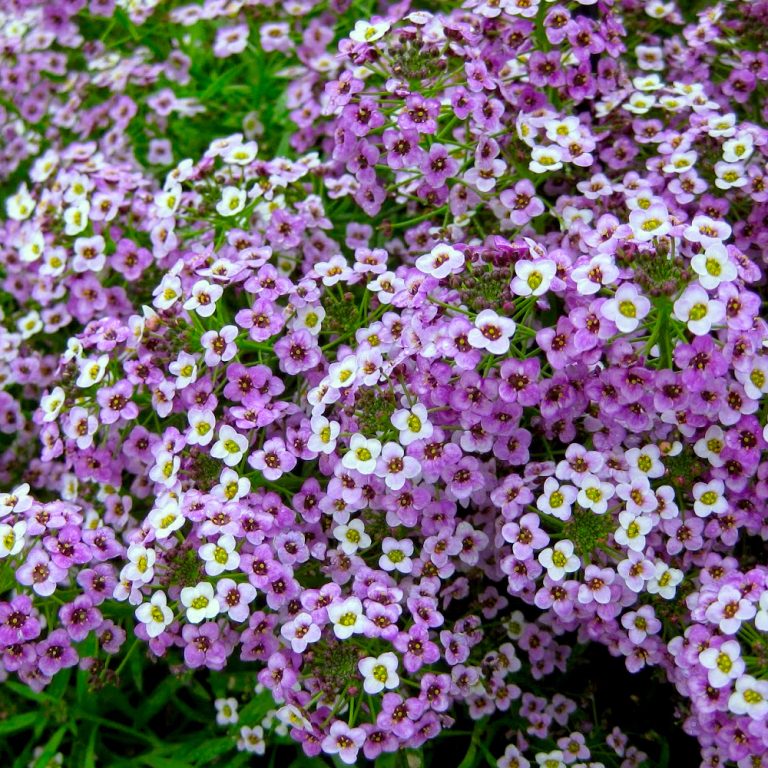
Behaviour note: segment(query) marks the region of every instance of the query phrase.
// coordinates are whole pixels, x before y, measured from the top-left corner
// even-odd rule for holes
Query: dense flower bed
[[[432,11],[395,3],[233,1],[188,5],[103,0],[38,3],[17,0],[2,7],[0,178],[6,192],[0,244],[0,545],[0,675],[42,694],[61,670],[78,665],[92,687],[128,683],[120,673],[132,659],[164,660],[175,669],[250,670],[250,684],[216,700],[217,721],[237,736],[239,750],[259,753],[287,731],[308,756],[335,755],[345,763],[427,746],[462,718],[477,723],[463,766],[637,765],[648,758],[574,698],[552,693],[578,647],[601,643],[633,673],[652,667],[678,692],[682,727],[701,743],[702,766],[768,766],[768,564],[766,558],[768,331],[763,311],[768,185],[766,2],[723,2],[687,16],[673,2],[492,0],[432,4]],[[255,696],[271,710],[245,723],[236,710]],[[481,735],[504,732],[506,752],[493,755]]]

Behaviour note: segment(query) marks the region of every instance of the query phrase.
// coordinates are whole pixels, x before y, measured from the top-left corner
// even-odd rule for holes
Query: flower
[[[689,285],[681,296],[674,302],[673,309],[675,317],[686,323],[688,328],[694,335],[701,336],[708,334],[713,325],[721,323],[725,317],[725,307],[719,300],[711,299],[703,287],[699,285]]]
[[[711,514],[720,515],[726,512],[728,505],[724,495],[725,486],[723,481],[715,479],[707,483],[695,483],[693,487],[694,505],[694,511],[697,516],[702,517],[706,517]]]
[[[391,537],[385,537],[382,542],[382,554],[379,560],[379,567],[386,571],[397,571],[404,574],[409,574],[412,570],[413,565],[411,557],[414,551],[414,546],[412,541],[408,539],[397,540]]]
[[[418,440],[429,438],[433,433],[433,426],[428,417],[427,409],[419,402],[408,408],[398,409],[391,415],[391,422],[394,427],[399,430],[399,442],[406,447]]]
[[[510,339],[515,333],[516,325],[514,321],[500,316],[492,310],[487,309],[481,311],[474,320],[474,327],[467,335],[468,342],[476,349],[483,349],[495,355],[502,355],[508,352],[510,345]]]
[[[160,636],[173,621],[173,613],[167,605],[167,598],[165,592],[160,590],[153,593],[149,602],[142,603],[135,611],[136,618],[144,624],[148,637],[153,638]]]
[[[348,555],[354,554],[359,549],[367,549],[371,544],[371,538],[364,531],[364,526],[362,520],[356,519],[345,525],[340,525],[334,528],[333,533],[334,537],[341,543],[341,548],[344,553]]]
[[[228,467],[233,467],[237,465],[243,457],[248,446],[248,439],[226,424],[220,428],[218,440],[212,447],[210,452],[212,457],[223,460]]]
[[[237,545],[235,538],[229,534],[224,534],[218,538],[217,542],[203,544],[198,551],[200,557],[205,563],[204,569],[208,576],[218,576],[226,570],[236,570],[240,562],[240,555],[235,549]]]
[[[391,690],[399,687],[399,678],[397,674],[398,661],[396,655],[390,652],[386,652],[376,657],[365,657],[358,662],[358,668],[364,679],[363,687],[366,693],[374,695],[385,689]]]
[[[750,675],[745,674],[736,680],[734,690],[728,700],[728,709],[737,715],[744,714],[757,721],[763,720],[768,713],[768,681],[756,679]]]
[[[356,597],[351,597],[339,602],[332,603],[327,609],[328,618],[332,622],[334,633],[338,639],[343,640],[348,638],[353,634],[359,634],[365,630],[367,623],[363,613],[361,601]]]
[[[617,290],[615,296],[604,303],[601,308],[601,314],[607,319],[613,322],[622,333],[629,333],[636,330],[642,320],[648,315],[651,305],[649,300],[640,294],[635,286],[629,283],[623,283]]]
[[[570,540],[566,539],[557,542],[553,547],[549,547],[541,551],[538,556],[538,561],[545,567],[550,578],[554,581],[560,581],[568,573],[572,573],[578,570],[580,566],[580,560],[574,553],[574,545]]]
[[[320,627],[315,623],[311,615],[306,612],[300,612],[290,621],[281,627],[281,635],[288,640],[294,653],[302,653],[306,648],[308,644],[316,642],[320,639],[321,635]]]
[[[703,667],[708,670],[707,675],[709,684],[716,688],[720,688],[729,685],[731,681],[741,677],[745,670],[745,663],[741,657],[741,648],[739,642],[735,640],[727,640],[717,647],[710,647],[703,650],[699,655],[699,660]]]
[[[361,727],[350,728],[348,724],[336,719],[330,726],[329,733],[323,740],[321,745],[323,750],[326,754],[338,754],[341,761],[351,765],[356,763],[358,754],[366,739],[366,732]]]
[[[233,186],[225,186],[222,190],[221,198],[216,205],[216,210],[221,216],[226,217],[234,216],[242,212],[245,207],[246,195],[245,191]]]
[[[342,459],[342,465],[348,469],[355,470],[364,475],[368,475],[373,474],[376,466],[376,461],[381,452],[382,446],[380,441],[374,438],[367,438],[360,433],[356,433],[350,438],[349,449],[344,455]]]
[[[459,272],[464,265],[465,259],[464,254],[460,251],[447,244],[437,244],[430,252],[419,257],[415,263],[416,268],[425,273],[438,279],[442,279],[453,273]]]
[[[515,277],[512,281],[511,287],[513,292],[520,296],[540,296],[547,292],[556,274],[556,263],[549,259],[538,259],[534,261],[518,261],[515,265]]]
[[[350,39],[360,43],[371,43],[383,37],[390,28],[390,23],[386,21],[381,21],[373,23],[361,20],[358,20],[349,35]]]
[[[214,595],[214,588],[210,583],[200,582],[194,587],[185,587],[181,590],[180,597],[181,604],[186,608],[187,620],[196,625],[206,619],[213,619],[220,611],[220,603]]]
[[[214,705],[216,710],[216,720],[217,724],[223,726],[237,723],[239,718],[238,715],[238,702],[234,697],[227,698],[219,698],[214,701]]]
[[[257,725],[253,727],[246,726],[242,726],[239,731],[239,737],[237,741],[237,746],[240,751],[246,751],[253,754],[264,755],[266,750],[266,743],[264,739],[264,732],[262,727]]]

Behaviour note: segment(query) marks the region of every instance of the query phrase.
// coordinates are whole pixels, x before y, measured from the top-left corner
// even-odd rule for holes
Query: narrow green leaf
[[[39,713],[33,712],[29,712],[14,716],[0,722],[0,735],[5,735],[24,730],[33,726],[40,717]]]
[[[62,740],[67,730],[68,726],[64,725],[57,730],[50,739],[37,759],[34,764],[34,768],[46,768],[55,755]]]

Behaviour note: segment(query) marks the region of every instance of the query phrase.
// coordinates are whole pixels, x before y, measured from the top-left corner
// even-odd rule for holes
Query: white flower
[[[180,457],[165,450],[160,450],[155,457],[155,463],[150,471],[149,476],[151,480],[168,488],[172,488],[177,483],[177,474],[180,467]]]
[[[601,306],[601,314],[607,319],[613,322],[621,333],[630,333],[637,329],[641,321],[650,311],[651,303],[647,298],[639,294],[633,285],[624,282],[618,289],[614,297]]]
[[[675,302],[673,306],[674,316],[679,320],[686,323],[689,330],[695,335],[699,336],[708,335],[713,325],[721,323],[725,317],[725,306],[720,300],[711,299],[704,288],[697,284],[690,284]]]
[[[539,553],[538,558],[540,564],[546,568],[549,576],[554,581],[560,581],[567,573],[571,573],[578,570],[580,566],[580,560],[574,553],[574,545],[570,540],[566,539],[557,542],[552,548],[546,548]]]
[[[121,581],[126,579],[139,584],[146,584],[153,580],[154,574],[154,564],[156,560],[156,554],[153,549],[149,549],[140,544],[133,544],[128,547],[127,554],[128,563],[123,568],[120,575]]]
[[[199,445],[204,446],[209,444],[213,437],[216,420],[213,411],[194,408],[188,412],[188,419],[190,426],[186,439],[188,445]]]
[[[566,764],[563,760],[564,755],[561,750],[553,750],[547,753],[536,753],[535,758],[540,768],[566,768]]]
[[[151,511],[148,521],[151,526],[155,529],[155,537],[159,540],[165,539],[184,525],[185,519],[179,507],[178,502],[173,501],[169,501]]]
[[[211,449],[211,456],[215,458],[222,459],[227,466],[232,467],[236,466],[242,458],[248,446],[248,439],[237,432],[232,427],[225,425],[220,430],[218,439]]]
[[[661,452],[657,445],[649,444],[639,448],[633,448],[626,451],[624,455],[629,467],[645,475],[650,478],[658,478],[664,475],[665,469],[663,464],[660,459]]]
[[[645,547],[645,536],[650,531],[653,526],[652,520],[645,515],[624,510],[619,515],[620,528],[614,532],[614,537],[617,543],[628,548],[641,553]]]
[[[197,361],[191,354],[181,351],[176,360],[170,363],[169,368],[169,372],[176,377],[174,384],[177,390],[183,389],[196,381],[198,373]]]
[[[181,200],[182,189],[180,185],[174,183],[166,188],[166,190],[155,196],[155,203],[159,219],[171,218],[178,210]]]
[[[244,209],[246,200],[246,192],[234,186],[225,186],[222,192],[222,197],[215,207],[220,216],[227,217],[236,215]]]
[[[418,403],[409,408],[396,410],[391,417],[391,422],[396,429],[400,431],[399,441],[403,446],[407,446],[417,440],[430,437],[433,432],[433,426],[429,421],[426,407]]]
[[[351,40],[361,43],[369,43],[379,39],[384,36],[391,26],[389,22],[383,21],[373,24],[363,20],[358,20],[349,36]]]
[[[216,720],[217,724],[222,726],[237,723],[239,718],[238,713],[238,703],[236,698],[222,698],[216,699],[214,703],[216,711]]]
[[[635,239],[639,242],[647,242],[653,239],[667,234],[671,228],[669,213],[665,204],[661,202],[654,202],[647,208],[637,208],[630,213],[629,222]]]
[[[215,576],[227,571],[235,570],[238,566],[240,562],[240,554],[235,550],[237,542],[231,534],[225,534],[219,537],[216,543],[207,543],[202,545],[198,550],[200,557],[205,563],[204,569],[207,575],[211,576]]]
[[[768,713],[768,680],[759,680],[750,675],[744,675],[735,682],[735,690],[728,699],[728,709],[735,714],[740,715],[746,714],[756,721],[764,721]]]
[[[715,164],[714,170],[716,174],[715,185],[720,189],[727,190],[733,188],[740,188],[746,186],[748,178],[743,164],[739,162],[735,163],[731,163],[720,161]]]
[[[342,361],[331,364],[328,371],[328,377],[332,386],[338,389],[350,386],[355,382],[357,371],[357,360],[356,355],[352,354],[346,356]]]
[[[397,571],[404,574],[410,573],[413,567],[411,557],[414,551],[414,546],[412,541],[408,539],[398,540],[391,537],[386,537],[382,542],[382,554],[379,560],[379,567],[386,571]]]
[[[183,606],[187,609],[186,614],[189,621],[195,624],[199,623],[206,619],[213,619],[220,611],[220,605],[218,599],[214,594],[214,588],[210,583],[204,582],[200,582],[194,587],[186,587],[181,590],[180,599]]]
[[[327,609],[328,616],[333,625],[333,629],[337,638],[342,640],[350,637],[353,633],[358,634],[364,631],[367,621],[363,614],[362,604],[359,598],[355,597],[350,597],[339,603],[332,603]]]
[[[311,723],[297,706],[289,704],[283,706],[278,709],[276,714],[278,719],[285,725],[304,730],[311,730]]]
[[[211,489],[211,493],[217,498],[223,501],[237,501],[249,493],[251,486],[250,480],[246,477],[239,477],[236,471],[232,469],[227,468],[222,470],[218,484]]]
[[[450,274],[461,270],[465,262],[465,258],[463,253],[449,245],[445,244],[437,244],[429,254],[422,255],[416,260],[415,265],[417,269],[424,273],[439,279],[445,278]]]
[[[17,193],[6,199],[6,209],[8,217],[16,221],[21,221],[28,218],[33,212],[36,204],[35,200],[31,197],[27,189],[26,185],[22,185]]]
[[[365,657],[358,662],[358,669],[364,678],[364,691],[369,694],[376,694],[385,689],[391,690],[397,688],[399,684],[399,678],[397,674],[398,661],[396,655],[391,652],[386,652],[376,657]]]
[[[266,746],[264,739],[264,732],[262,727],[257,725],[253,727],[243,726],[240,730],[240,736],[237,742],[237,746],[238,750],[253,753],[260,755],[265,754]]]
[[[161,590],[153,593],[152,597],[148,603],[143,603],[136,609],[135,614],[138,620],[142,622],[145,626],[148,637],[153,638],[158,637],[173,620],[173,612],[168,608],[166,594]]]
[[[390,271],[387,271],[377,276],[374,280],[367,283],[367,289],[377,294],[378,301],[382,304],[390,304],[397,293],[402,290],[405,284],[403,280]]]
[[[258,144],[254,141],[250,141],[245,143],[232,146],[225,150],[221,156],[225,163],[244,166],[249,164],[256,158],[258,150]]]
[[[291,329],[296,330],[305,329],[313,335],[316,336],[320,333],[323,321],[326,315],[326,311],[320,306],[314,306],[308,305],[297,310],[291,322]]]
[[[729,257],[726,246],[718,242],[709,245],[704,251],[694,255],[691,261],[691,266],[699,277],[699,282],[704,289],[711,290],[716,288],[723,282],[733,282],[737,276],[737,269]]]
[[[468,332],[467,339],[470,345],[477,349],[484,349],[494,355],[503,355],[508,352],[510,345],[510,338],[514,335],[516,328],[515,322],[508,318],[499,316],[494,310],[484,309],[476,317],[474,323],[475,327]]]
[[[216,308],[216,302],[223,295],[223,290],[222,286],[208,282],[207,280],[198,280],[192,288],[192,295],[183,305],[186,310],[194,310],[200,317],[210,317],[214,312]]]
[[[634,114],[645,114],[656,104],[656,97],[647,93],[639,91],[635,91],[623,106],[624,109]]]
[[[27,263],[31,263],[40,259],[43,254],[45,246],[44,235],[38,230],[31,232],[25,237],[24,242],[19,248],[19,253],[21,261]]]
[[[661,169],[666,173],[684,173],[691,169],[695,164],[697,159],[698,153],[694,150],[673,152],[667,159],[666,163]]]
[[[15,488],[11,493],[0,493],[0,519],[14,513],[18,515],[24,513],[32,506],[33,500],[29,495],[30,487],[28,483],[23,483]]]
[[[754,140],[752,136],[746,132],[724,142],[722,147],[723,155],[723,160],[728,163],[734,163],[748,160],[752,155],[754,148]]]
[[[694,452],[701,458],[705,459],[714,467],[718,467],[723,466],[724,462],[720,455],[725,446],[725,436],[722,428],[718,425],[711,425],[703,437],[698,440],[694,445]]]
[[[52,277],[57,277],[64,272],[67,266],[67,261],[66,250],[61,247],[54,247],[46,250],[43,262],[40,268],[40,274]]]
[[[707,483],[700,482],[693,485],[694,506],[694,511],[697,516],[703,518],[712,514],[721,515],[727,511],[728,505],[724,495],[725,486],[723,481],[715,479]]]
[[[768,589],[762,592],[759,602],[759,609],[756,614],[755,619],[755,626],[763,632],[768,632]]]
[[[337,438],[340,431],[340,426],[338,422],[331,422],[325,416],[317,415],[311,419],[310,425],[312,432],[307,444],[309,450],[319,453],[330,454],[335,450]]]
[[[354,554],[359,549],[365,549],[371,545],[371,538],[365,533],[363,524],[361,520],[355,519],[348,524],[336,526],[333,532],[335,538],[341,543],[340,547],[345,554],[350,555]]]
[[[670,567],[661,561],[656,561],[654,575],[647,583],[647,591],[651,594],[659,594],[666,599],[672,599],[676,591],[676,587],[682,580],[684,575],[682,571]]]
[[[557,145],[551,145],[547,147],[536,146],[532,149],[531,158],[528,168],[535,173],[543,173],[558,170],[563,167],[562,158],[562,151]]]
[[[23,339],[28,339],[40,332],[43,328],[43,324],[39,313],[35,310],[31,310],[17,321],[17,327]]]
[[[555,262],[549,259],[539,259],[535,261],[525,260],[516,261],[515,270],[516,277],[512,280],[511,288],[514,293],[520,296],[541,296],[548,290],[556,273],[557,269]]]
[[[604,514],[607,510],[608,500],[614,496],[615,492],[614,486],[609,483],[602,481],[591,473],[587,473],[580,482],[580,486],[576,501],[582,508],[590,510],[596,514]]]
[[[81,233],[85,230],[89,223],[90,203],[86,200],[82,200],[77,202],[65,209],[63,216],[65,227],[64,231],[67,236],[75,236]]]
[[[27,528],[27,523],[21,519],[12,526],[8,524],[0,524],[0,558],[16,555],[23,549],[25,542],[24,538]]]
[[[103,378],[109,361],[109,357],[106,353],[95,360],[86,358],[82,358],[78,361],[79,375],[76,381],[77,386],[83,388],[87,388],[100,382]]]
[[[40,403],[43,414],[43,422],[54,422],[61,411],[65,401],[65,395],[64,390],[60,387],[55,387],[50,394],[43,396]]]
[[[374,438],[366,438],[363,434],[356,433],[351,437],[349,449],[342,459],[342,464],[345,468],[355,470],[364,475],[369,475],[374,472],[376,465],[376,461],[381,452],[382,445],[380,441]]]
[[[740,655],[741,649],[738,641],[732,639],[724,642],[719,648],[709,647],[699,654],[699,660],[702,666],[708,670],[708,681],[712,687],[721,688],[729,684],[731,680],[738,678],[742,675],[745,669],[745,664]]]
[[[169,309],[182,295],[180,278],[176,275],[166,274],[158,286],[154,289],[153,293],[154,299],[153,303],[158,309],[163,310]]]

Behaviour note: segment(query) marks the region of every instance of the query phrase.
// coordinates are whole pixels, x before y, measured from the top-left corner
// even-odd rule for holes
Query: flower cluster
[[[766,563],[768,332],[759,292],[765,267],[768,136],[758,109],[768,71],[755,20],[768,18],[768,3],[722,3],[687,24],[673,3],[470,1],[433,13],[393,4],[383,16],[351,21],[345,3],[208,3],[173,9],[164,20],[185,32],[154,50],[88,50],[88,75],[73,67],[69,103],[55,89],[94,17],[114,15],[134,31],[152,23],[153,3],[133,4],[130,18],[96,1],[23,7],[0,22],[14,65],[1,68],[17,116],[0,112],[5,137],[0,176],[20,181],[6,200],[0,251],[0,480],[0,584],[13,593],[0,596],[0,668],[40,691],[60,669],[82,663],[98,685],[115,678],[137,645],[155,657],[215,671],[243,661],[278,706],[265,723],[238,729],[242,750],[264,751],[264,732],[279,722],[309,755],[336,754],[347,763],[425,744],[464,715],[477,722],[511,710],[524,724],[498,765],[596,765],[584,733],[566,728],[573,702],[539,697],[540,681],[565,670],[575,644],[601,643],[632,672],[655,667],[682,696],[685,730],[700,740],[704,765],[762,766],[768,751],[768,567]],[[294,132],[278,143],[249,107],[231,133],[170,141],[218,91],[187,92],[192,41],[211,38],[213,59],[291,65],[283,99]],[[645,759],[617,732],[607,738],[617,765],[629,768]],[[220,700],[219,723],[237,724],[237,700]]]

